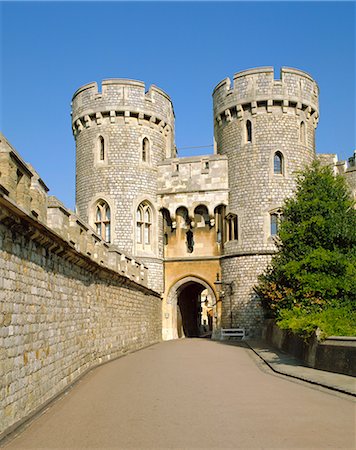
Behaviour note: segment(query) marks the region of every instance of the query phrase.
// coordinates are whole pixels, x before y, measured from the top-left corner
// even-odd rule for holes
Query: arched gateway
[[[219,304],[213,289],[205,280],[195,276],[187,276],[174,283],[170,289],[166,298],[165,313],[165,326],[163,330],[163,339],[173,339],[183,337],[193,337],[208,336],[214,333],[220,316]]]

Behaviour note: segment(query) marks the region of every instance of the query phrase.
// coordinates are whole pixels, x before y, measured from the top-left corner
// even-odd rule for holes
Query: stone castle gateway
[[[214,154],[198,157],[178,158],[174,142],[174,114],[172,102],[166,93],[152,85],[146,93],[144,83],[125,79],[103,80],[100,91],[95,82],[79,88],[73,96],[72,109],[73,131],[76,143],[76,202],[78,215],[93,227],[102,238],[142,261],[148,268],[148,283],[150,288],[163,294],[163,339],[172,339],[182,335],[195,336],[210,329],[216,337],[221,327],[244,327],[250,336],[258,333],[263,314],[252,288],[258,276],[265,268],[275,250],[274,240],[277,233],[284,199],[293,194],[296,174],[315,159],[315,131],[319,120],[318,85],[305,71],[282,67],[280,79],[275,79],[273,68],[264,67],[236,73],[232,82],[227,78],[217,85],[213,92]],[[216,293],[217,280],[222,281],[222,292]]]
[[[74,94],[72,106],[73,131],[76,142],[76,212],[70,211],[56,198],[48,195],[48,188],[32,166],[25,161],[0,132],[0,335],[0,440],[57,396],[91,368],[132,351],[166,339],[210,333],[218,339],[222,327],[244,327],[250,337],[258,333],[263,319],[261,309],[252,289],[258,274],[263,271],[275,250],[274,242],[282,212],[281,207],[285,198],[293,194],[295,173],[315,158],[315,131],[318,121],[318,87],[309,75],[299,70],[284,68],[278,81],[271,68],[259,68],[235,74],[233,82],[226,78],[214,89],[214,155],[178,159],[174,141],[174,114],[171,100],[162,90],[152,85],[146,93],[143,82],[119,79],[103,81],[100,91],[95,83],[84,86]],[[345,176],[354,197],[356,192],[355,155],[347,162],[337,162],[336,155],[317,155],[324,163],[333,165],[335,171]]]

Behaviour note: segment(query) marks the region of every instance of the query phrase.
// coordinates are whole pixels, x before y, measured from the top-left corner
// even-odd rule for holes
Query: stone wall
[[[345,178],[346,182],[351,194],[352,198],[356,201],[356,149],[353,155],[346,161],[340,161],[336,163],[336,168],[337,172]]]
[[[345,180],[348,188],[350,192],[352,198],[356,201],[356,149],[353,154],[347,161],[343,160],[339,161],[336,154],[317,154],[318,159],[322,165],[329,166],[332,168],[335,175],[337,174],[342,176]]]
[[[23,220],[18,221],[17,211],[11,211],[2,205],[1,210],[0,239],[0,299],[1,303],[0,326],[0,378],[3,382],[0,391],[0,433],[30,414],[70,384],[88,369],[102,362],[159,341],[161,337],[161,302],[158,295],[129,279],[101,266],[62,244],[46,230],[38,228]]]
[[[0,304],[0,439],[56,396],[88,370],[101,363],[160,341],[161,337],[161,296],[147,287],[147,267],[122,253],[116,248],[107,244],[88,226],[53,197],[47,198],[44,184],[33,170],[28,166],[8,143],[4,137],[0,136]]]
[[[210,217],[214,219],[214,208],[222,204],[227,205],[228,199],[227,160],[226,156],[218,155],[207,155],[202,157],[187,157],[167,159],[158,165],[158,190],[161,200],[161,207],[166,208],[170,213],[172,219],[174,222],[177,208],[183,206],[188,209],[189,217],[194,218],[194,209],[199,205],[206,205]]]
[[[271,255],[265,254],[240,254],[242,255],[231,257],[223,257],[221,260],[221,268],[224,283],[228,283],[224,287],[224,297],[222,301],[222,317],[221,319],[223,328],[244,328],[248,337],[259,336],[263,321],[264,313],[259,300],[256,294],[253,290],[253,286],[257,284],[257,277],[267,266],[271,259]]]
[[[320,342],[315,332],[309,339],[305,340],[288,330],[283,330],[279,328],[273,320],[269,319],[265,323],[262,330],[262,338],[275,347],[289,353],[305,362],[308,366],[319,370],[323,370],[352,376],[356,376],[356,338],[349,336],[331,336]]]

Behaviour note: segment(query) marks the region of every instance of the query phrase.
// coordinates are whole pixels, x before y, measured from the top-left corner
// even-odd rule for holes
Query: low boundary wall
[[[287,352],[300,359],[310,367],[317,369],[354,376],[356,376],[356,337],[330,337],[320,342],[315,334],[306,341],[289,331],[280,329],[273,320],[267,320],[262,331],[262,338],[275,347],[279,349]]]

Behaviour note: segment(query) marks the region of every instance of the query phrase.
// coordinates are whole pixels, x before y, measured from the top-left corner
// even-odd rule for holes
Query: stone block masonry
[[[12,426],[26,417],[73,382],[86,370],[100,363],[159,341],[161,337],[161,302],[158,295],[126,278],[89,260],[85,261],[78,256],[62,250],[52,241],[55,250],[51,251],[47,233],[39,230],[36,239],[30,239],[28,224],[17,222],[13,213],[2,206],[0,230],[0,377],[2,381],[0,391],[0,437]],[[46,245],[41,245],[41,239],[46,238]]]
[[[161,337],[161,302],[160,295],[146,287],[147,277],[139,274],[146,268],[112,248],[106,249],[97,237],[94,245],[92,232],[81,222],[71,223],[73,216],[53,199],[49,200],[50,211],[48,223],[41,222],[30,210],[31,200],[16,195],[8,183],[4,188],[2,176],[0,182],[0,413],[0,439],[54,398],[89,369],[101,363],[160,341]],[[49,224],[63,223],[67,220],[68,224],[57,230],[49,228]],[[17,165],[24,166],[24,162],[13,157],[15,174]],[[22,176],[31,177],[31,169]]]

